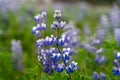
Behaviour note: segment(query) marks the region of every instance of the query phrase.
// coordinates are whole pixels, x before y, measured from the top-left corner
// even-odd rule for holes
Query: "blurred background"
[[[49,27],[53,20],[53,16],[54,12],[55,9],[59,9],[62,10],[63,20],[65,20],[68,24],[71,20],[73,22],[75,27],[79,30],[79,35],[78,35],[80,43],[83,45],[82,43],[87,42],[88,44],[91,40],[91,37],[94,37],[97,32],[99,32],[99,27],[101,30],[101,25],[104,30],[104,26],[109,24],[109,32],[107,32],[107,37],[105,37],[105,42],[106,43],[101,46],[106,49],[107,53],[110,53],[112,55],[108,57],[108,55],[109,54],[105,54],[108,58],[108,66],[107,70],[111,70],[112,70],[113,64],[112,64],[114,53],[113,55],[112,52],[114,52],[114,48],[118,50],[118,44],[114,37],[114,31],[112,31],[111,27],[112,25],[110,21],[111,21],[110,15],[111,11],[116,12],[120,12],[119,8],[120,4],[120,0],[0,0],[0,80],[48,80],[44,73],[39,69],[39,63],[37,60],[35,53],[35,38],[31,33],[32,27],[35,26],[34,17],[38,12],[39,14],[42,10],[46,10],[48,15],[47,18],[47,27]],[[95,57],[93,54],[89,54],[89,53],[93,53],[81,48],[78,48],[77,51],[78,51],[76,60],[81,68],[78,72],[74,73],[73,75],[76,80],[92,80],[91,76],[94,69],[98,71],[104,71],[103,68],[97,69],[95,68],[100,66],[97,65],[93,62]],[[48,75],[50,78],[50,80],[54,80],[58,79],[59,74],[56,73],[55,75]],[[106,72],[107,77],[110,78],[110,75],[112,75],[112,71],[107,71],[110,73],[109,74]],[[61,80],[64,78],[65,74],[62,76],[61,74]],[[85,75],[85,79],[82,79],[83,76],[80,75]],[[106,15],[109,21],[107,24]],[[106,67],[105,63],[102,67]],[[120,16],[118,16],[119,18],[118,19],[120,20]],[[110,45],[112,43],[113,47]],[[117,7],[117,11],[116,9],[115,7]],[[93,64],[93,67],[92,65],[88,64]],[[88,45],[87,48],[88,50]],[[111,79],[114,80],[116,79]]]

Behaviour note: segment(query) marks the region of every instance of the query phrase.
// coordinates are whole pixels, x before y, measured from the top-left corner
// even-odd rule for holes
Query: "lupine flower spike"
[[[61,20],[62,15],[61,10],[55,10],[54,16],[53,14],[54,19],[53,23],[51,25],[51,29],[52,29],[58,33],[56,35],[52,34],[50,35],[52,36],[46,36],[46,38],[41,37],[40,35],[41,31],[48,29],[46,28],[46,24],[44,22],[46,14],[47,13],[43,12],[34,17],[36,22],[38,23],[37,26],[33,27],[32,32],[34,34],[38,37],[39,36],[40,38],[36,41],[36,45],[37,49],[38,60],[42,65],[44,69],[44,72],[47,73],[51,74],[55,71],[59,73],[64,72],[62,71],[66,70],[66,72],[69,76],[69,79],[71,79],[71,77],[70,73],[71,73],[78,69],[77,63],[74,61],[70,62],[71,57],[74,53],[74,49],[70,48],[72,47],[66,46],[65,45],[70,43],[71,37],[67,38],[69,37],[65,34],[61,35],[60,32],[60,30],[64,29],[65,25],[66,27],[66,22]]]
[[[14,66],[16,70],[21,70],[19,71],[23,70],[23,57],[22,50],[21,41],[17,40],[16,42],[16,40],[12,40],[11,43],[12,57],[12,61],[13,59]]]
[[[118,6],[116,5],[114,5],[110,11],[110,13],[109,13],[111,25],[113,29],[114,35],[115,40],[117,41],[119,46],[120,46],[120,25],[119,27],[120,23],[120,11]]]

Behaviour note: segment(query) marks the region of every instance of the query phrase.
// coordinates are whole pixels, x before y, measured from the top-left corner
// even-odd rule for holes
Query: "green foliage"
[[[68,80],[68,77],[66,73],[64,72],[60,74],[55,72],[51,75],[43,73],[40,63],[37,60],[35,52],[35,39],[31,33],[31,29],[35,24],[33,20],[33,16],[29,15],[26,9],[21,9],[20,11],[13,13],[15,12],[8,11],[6,15],[4,17],[2,13],[0,13],[0,80]],[[118,80],[120,77],[116,76],[118,77],[113,76],[112,72],[114,55],[114,51],[120,51],[119,48],[120,48],[117,43],[114,39],[110,39],[112,40],[107,40],[103,42],[102,46],[105,50],[105,51],[104,55],[107,57],[108,61],[101,66],[98,66],[94,61],[95,56],[91,53],[83,49],[80,48],[76,51],[79,53],[76,53],[73,57],[76,62],[78,62],[78,64],[80,68],[79,70],[71,74],[72,76],[72,80],[93,80],[92,77],[93,71],[103,72],[106,74],[107,78],[106,80]],[[23,60],[24,70],[22,71],[18,71],[14,69],[14,66],[11,55],[12,54],[11,49],[11,41],[12,39],[21,40],[23,48]],[[103,13],[96,12],[98,13],[94,13],[98,10],[94,11],[91,9],[85,16],[82,20],[76,20],[76,26],[80,29],[82,29],[82,27],[86,21],[89,25],[90,23],[91,28],[93,31],[94,33],[95,26],[97,26],[99,17],[97,17]],[[48,23],[47,27],[48,29],[45,35],[49,35],[51,33],[49,29],[50,29],[50,23],[52,23],[53,18],[53,10],[49,9],[48,12],[47,23]],[[74,14],[72,13],[67,9],[66,8],[66,12],[63,13],[68,15],[67,16],[66,18],[64,15],[64,19],[69,20],[69,18],[75,20]],[[105,13],[107,12],[102,12]],[[73,17],[70,16],[72,15]]]

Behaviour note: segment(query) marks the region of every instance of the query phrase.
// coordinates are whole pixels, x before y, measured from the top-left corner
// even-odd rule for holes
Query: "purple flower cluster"
[[[46,30],[45,18],[47,14],[46,13],[44,10],[41,14],[37,14],[34,18],[34,19],[37,24],[37,25],[32,28],[32,34],[35,34],[38,38],[41,34],[41,31],[44,30]]]
[[[93,51],[95,55],[96,56],[94,60],[98,65],[101,65],[108,60],[106,58],[102,53],[104,53],[106,51],[102,48],[97,48],[95,47],[100,47],[101,43],[102,43],[100,39],[92,39],[92,40],[91,46],[96,49]]]
[[[112,71],[113,74],[116,75],[120,75],[120,65],[118,60],[120,59],[120,52],[117,52],[115,55],[114,63],[114,67]]]
[[[118,28],[119,27],[120,19],[120,11],[118,6],[117,5],[113,5],[113,7],[111,9],[109,14],[111,25],[113,28]]]
[[[64,33],[62,35],[64,36],[65,34],[65,36],[68,41],[69,42],[65,43],[65,45],[63,46],[68,47],[74,48],[79,45],[79,41],[78,36],[79,32],[77,28],[75,27],[73,22],[71,20],[68,25],[66,25],[64,29]]]
[[[93,60],[99,65],[101,65],[108,60],[106,58],[103,54],[104,52],[104,49],[102,48],[96,48],[95,45],[98,46],[96,45],[100,45],[101,41],[96,39],[93,40],[91,45],[89,44],[85,44],[83,45],[86,50],[93,53],[95,55],[95,59]]]
[[[97,65],[100,65],[104,63],[105,61],[106,63],[106,59],[105,56],[100,56],[102,55],[97,54],[95,60],[93,60],[97,63],[99,64]]]
[[[83,48],[92,53],[95,55],[95,59],[93,60],[99,65],[101,65],[108,60],[106,58],[103,54],[104,52],[104,49],[102,48],[97,48],[99,44],[100,46],[101,41],[96,39],[93,39],[91,44],[85,43],[82,44],[82,48]]]
[[[96,53],[96,58],[94,60],[98,65],[102,65],[103,63],[107,61],[106,57],[100,54],[104,52],[103,48],[101,48],[97,50]]]
[[[11,43],[12,57],[12,61],[13,59],[14,66],[16,70],[22,70],[23,68],[23,56],[22,52],[23,54],[22,50],[21,41],[19,40],[15,41],[17,40],[12,40]]]
[[[95,35],[97,36],[95,36],[96,38],[97,39],[101,41],[103,41],[105,38],[107,34],[110,29],[110,25],[108,16],[107,15],[103,15],[99,18],[101,18],[99,24],[98,28]]]
[[[93,72],[93,76],[92,77],[96,80],[105,80],[106,78],[105,74],[101,72],[100,73],[99,75],[97,72]]]
[[[118,6],[116,5],[114,5],[110,11],[109,14],[111,26],[112,26],[115,40],[118,42],[118,43],[120,47],[120,25],[119,27],[120,23],[120,10]]]
[[[71,40],[71,37],[68,38],[68,35],[64,34],[60,35],[60,31],[62,28],[63,30],[66,25],[66,22],[61,20],[62,14],[61,15],[61,10],[55,10],[54,17],[53,15],[54,19],[54,20],[52,24],[51,25],[51,29],[57,32],[55,33],[57,34],[51,34],[51,36],[46,36],[46,38],[44,38],[41,36],[40,36],[43,30],[46,30],[46,24],[44,23],[45,21],[46,12],[43,12],[34,17],[35,22],[39,23],[36,25],[38,26],[33,27],[32,32],[34,34],[38,37],[40,37],[36,42],[37,52],[36,50],[38,57],[37,55],[38,59],[38,60],[42,65],[44,69],[44,72],[47,73],[51,74],[55,71],[59,73],[63,72],[65,69],[68,75],[69,74],[78,69],[77,63],[73,61],[70,62],[70,57],[71,59],[72,54],[74,54],[74,48],[73,50],[70,46],[66,46],[66,44],[69,44]]]
[[[17,40],[12,40],[11,43],[11,49],[13,53],[18,53],[16,54],[22,55],[22,50],[21,41],[19,40],[15,41]]]
[[[41,47],[46,46],[52,46],[57,44],[58,42],[58,46],[64,46],[64,44],[69,42],[69,41],[65,35],[62,35],[60,38],[60,40],[59,38],[57,42],[57,38],[55,36],[51,35],[49,38],[47,35],[45,39],[38,39],[36,45],[37,46]]]

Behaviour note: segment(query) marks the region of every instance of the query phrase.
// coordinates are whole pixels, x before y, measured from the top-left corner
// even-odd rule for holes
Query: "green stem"
[[[56,37],[57,41],[56,46],[60,54],[62,55],[62,51],[60,49],[58,45],[59,38],[59,34],[60,34],[59,28],[57,28],[57,39]],[[69,75],[69,80],[72,80],[71,74],[69,72],[68,77]],[[63,61],[65,66],[67,67],[67,64]]]

